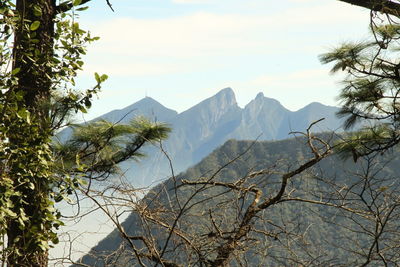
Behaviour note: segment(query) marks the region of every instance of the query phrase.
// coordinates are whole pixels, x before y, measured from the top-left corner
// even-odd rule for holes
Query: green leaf
[[[30,113],[27,109],[23,108],[22,107],[19,111],[18,109],[17,115],[18,117],[24,119],[29,125],[30,123]]]
[[[18,217],[19,227],[22,231],[25,227],[25,223],[21,217]]]
[[[108,75],[104,74],[102,76],[101,74],[101,78],[100,76],[102,82],[106,81],[108,79]]]
[[[34,15],[38,17],[42,16],[42,11],[40,7],[36,5],[33,7]]]
[[[61,195],[57,195],[57,197],[56,195],[54,199],[55,201],[57,203],[63,200],[63,196]]]
[[[15,75],[19,73],[20,72],[20,68],[15,68],[14,70],[13,68],[11,75]]]
[[[37,30],[38,29],[40,25],[40,21],[34,21],[30,26],[30,30],[33,31]]]
[[[99,74],[96,72],[95,72],[94,76],[95,74],[95,79],[97,83],[101,83],[101,79]]]
[[[4,209],[4,211],[8,216],[12,217],[16,217],[18,215],[11,210],[9,209]]]
[[[73,2],[73,6],[77,6],[81,4],[82,0],[74,0]]]
[[[31,181],[29,184],[28,182],[28,187],[32,190],[36,189],[35,188],[35,186]]]
[[[84,11],[88,9],[90,7],[86,6],[84,7],[82,7],[75,10],[77,11]]]
[[[18,91],[15,96],[16,98],[16,100],[20,101],[24,98],[25,94],[25,92],[21,90],[22,91]]]
[[[87,109],[85,107],[81,106],[78,107],[78,108],[80,112],[85,113],[87,113]]]

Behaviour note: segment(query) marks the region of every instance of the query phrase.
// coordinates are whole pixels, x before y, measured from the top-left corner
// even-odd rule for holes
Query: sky
[[[100,37],[99,41],[89,45],[84,68],[78,79],[78,86],[84,89],[94,84],[94,73],[107,74],[109,78],[85,119],[91,119],[112,110],[123,108],[147,96],[152,97],[165,106],[180,112],[215,94],[223,88],[230,87],[234,90],[239,106],[243,107],[256,96],[258,92],[263,92],[266,97],[275,98],[290,110],[297,110],[314,101],[329,105],[338,105],[336,98],[340,90],[340,76],[332,76],[329,72],[330,67],[319,62],[318,56],[343,42],[361,40],[368,35],[369,11],[334,0],[132,0],[111,0],[115,13],[107,7],[105,0],[97,0],[91,2],[87,11],[79,13],[81,27]]]

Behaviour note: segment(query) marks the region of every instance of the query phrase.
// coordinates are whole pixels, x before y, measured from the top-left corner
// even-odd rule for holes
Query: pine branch
[[[339,1],[369,9],[373,11],[376,11],[384,13],[398,17],[400,17],[400,4],[389,0],[339,0]]]

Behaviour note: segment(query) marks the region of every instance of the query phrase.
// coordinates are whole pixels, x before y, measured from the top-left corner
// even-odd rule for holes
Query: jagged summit
[[[264,98],[265,97],[263,92],[259,92],[256,97],[255,99]]]
[[[220,94],[225,93],[229,94],[234,95],[234,92],[232,88],[231,87],[228,87],[221,89],[216,95]]]
[[[213,96],[201,102],[200,103],[200,104],[206,102],[215,100],[218,102],[224,103],[230,105],[237,105],[236,98],[234,91],[229,87],[228,87],[221,90]]]
[[[223,97],[230,100],[234,100],[236,103],[236,99],[235,94],[232,88],[230,87],[226,87],[228,88],[225,88],[221,90],[216,94],[213,96],[218,97]]]
[[[235,94],[233,90],[229,87],[226,88],[221,90],[216,94],[212,97],[208,99],[212,101],[215,99],[215,101],[219,106],[220,104],[220,108],[224,109],[229,108],[233,106],[237,107],[237,103]]]
[[[252,110],[252,112],[258,112],[261,110],[266,108],[270,110],[273,109],[285,110],[286,113],[287,109],[277,100],[272,98],[265,97],[263,92],[259,92],[254,99],[247,104],[244,109],[245,110]]]
[[[202,101],[196,105],[181,113],[180,115],[185,116],[189,114],[200,112],[202,110],[207,110],[211,112],[218,113],[223,113],[227,110],[233,108],[239,108],[237,104],[236,98],[233,90],[229,87],[228,87],[221,90],[214,95]]]

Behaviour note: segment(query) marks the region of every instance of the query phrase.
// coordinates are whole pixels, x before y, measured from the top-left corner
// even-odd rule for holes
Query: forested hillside
[[[261,142],[229,140],[196,165],[175,178],[171,178],[153,189],[140,204],[131,203],[129,209],[133,212],[122,225],[94,248],[82,259],[82,263],[98,266],[138,266],[140,262],[147,266],[157,260],[147,257],[154,251],[160,253],[159,257],[172,266],[207,266],[218,260],[219,252],[224,243],[235,235],[254,200],[251,190],[260,189],[260,202],[273,196],[281,187],[282,175],[295,169],[312,157],[306,139],[302,137],[272,142]],[[265,209],[251,220],[248,233],[240,237],[228,262],[229,266],[356,266],[368,263],[377,266],[399,262],[397,241],[399,237],[398,227],[399,211],[396,200],[400,183],[398,168],[400,161],[398,151],[393,151],[385,157],[364,157],[355,163],[351,160],[345,160],[336,155],[327,158],[308,170],[290,179],[286,191],[281,200]],[[332,144],[336,138],[331,133],[318,136]]]

